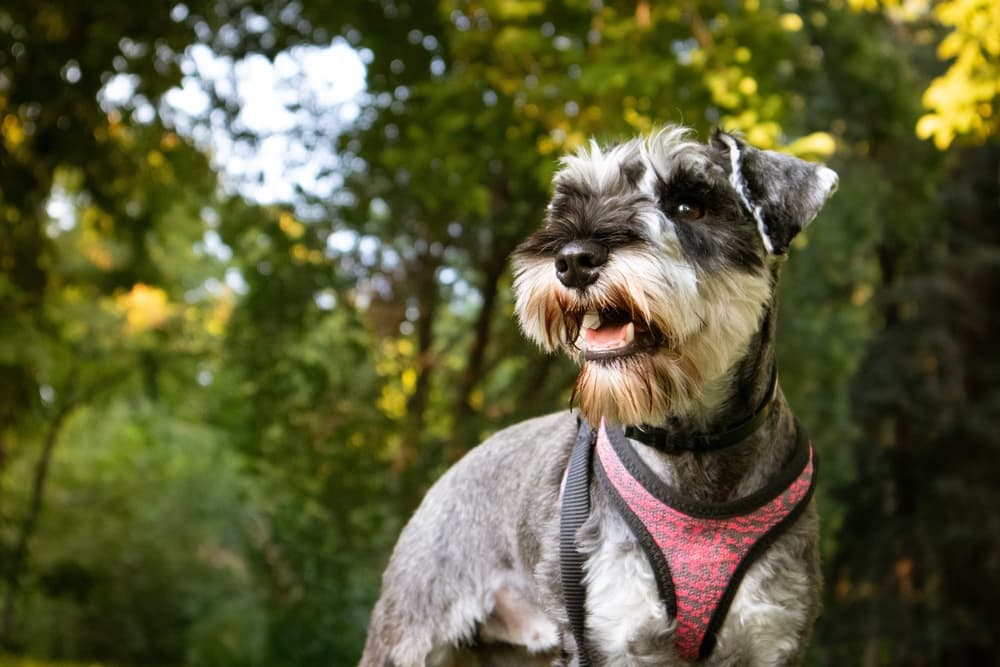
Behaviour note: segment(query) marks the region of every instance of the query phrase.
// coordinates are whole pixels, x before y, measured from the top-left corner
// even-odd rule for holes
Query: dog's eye
[[[683,221],[693,221],[700,220],[705,214],[705,210],[703,206],[693,202],[681,201],[674,208],[674,213],[675,217]]]

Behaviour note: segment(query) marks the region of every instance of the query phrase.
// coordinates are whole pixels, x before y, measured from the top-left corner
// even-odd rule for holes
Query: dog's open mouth
[[[576,344],[587,360],[601,360],[625,356],[657,346],[662,337],[642,320],[636,319],[627,311],[611,308],[607,309],[587,311],[580,319],[580,329]]]

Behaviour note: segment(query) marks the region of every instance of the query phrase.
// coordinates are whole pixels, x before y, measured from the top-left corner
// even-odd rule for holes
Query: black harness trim
[[[701,452],[719,450],[740,443],[752,434],[764,423],[770,412],[777,388],[777,367],[773,366],[771,371],[770,388],[759,405],[750,416],[718,433],[700,433],[684,434],[683,438],[671,438],[669,429],[646,425],[625,427],[624,435],[666,453]]]

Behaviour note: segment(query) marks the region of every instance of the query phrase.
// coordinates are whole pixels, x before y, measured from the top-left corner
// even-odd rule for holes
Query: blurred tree
[[[257,664],[264,657],[266,617],[265,593],[255,584],[246,553],[253,551],[247,528],[258,521],[234,453],[226,448],[224,433],[202,422],[196,410],[179,397],[153,402],[138,392],[132,396],[119,395],[81,409],[65,428],[64,444],[54,456],[46,518],[38,527],[30,587],[19,607],[18,637],[33,654],[51,657],[100,657],[123,664]],[[163,393],[169,396],[179,389],[176,378],[164,378]]]
[[[154,103],[178,78],[178,51],[193,38],[173,3],[90,5],[84,3],[42,4],[0,8],[0,170],[0,271],[0,525],[0,648],[30,647],[41,652],[100,652],[135,660],[178,660],[184,651],[182,631],[153,646],[152,626],[144,626],[145,639],[115,644],[85,634],[91,630],[80,624],[71,638],[52,632],[33,634],[39,626],[25,611],[42,590],[86,592],[95,581],[92,568],[109,567],[114,544],[103,544],[105,563],[52,563],[37,555],[58,552],[47,521],[69,520],[80,507],[59,508],[65,515],[46,516],[56,460],[77,415],[118,403],[123,396],[142,395],[158,406],[172,405],[180,416],[183,391],[165,391],[168,384],[183,378],[190,387],[216,346],[230,295],[222,285],[220,264],[200,246],[207,227],[201,216],[217,203],[216,180],[204,155],[158,122]],[[129,89],[128,100],[118,104],[108,96],[112,82]],[[82,551],[93,534],[76,534],[71,545]],[[137,603],[150,590],[130,589],[129,603]],[[172,410],[162,408],[157,427],[165,428]],[[108,588],[109,576],[102,591],[119,595],[130,587]],[[203,290],[208,279],[215,280],[215,295]]]

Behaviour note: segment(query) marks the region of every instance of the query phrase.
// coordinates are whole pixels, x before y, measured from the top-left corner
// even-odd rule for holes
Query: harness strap
[[[586,589],[583,583],[583,565],[586,557],[576,549],[576,534],[590,513],[590,475],[595,434],[585,420],[579,420],[579,426],[576,442],[571,454],[563,489],[560,529],[560,552],[562,585],[564,601],[572,632],[576,641],[579,667],[589,667],[590,661],[585,638],[585,607]]]

